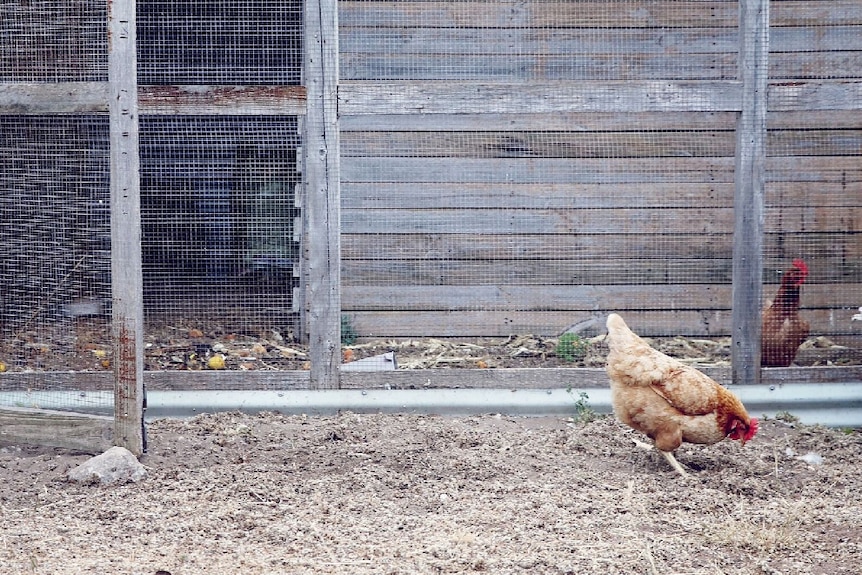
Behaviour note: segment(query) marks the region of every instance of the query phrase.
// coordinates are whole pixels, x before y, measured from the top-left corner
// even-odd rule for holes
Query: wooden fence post
[[[140,171],[136,66],[136,0],[114,0],[108,3],[108,60],[110,132],[111,244],[112,274],[112,319],[114,342],[114,443],[140,456],[145,450],[143,423],[143,314],[139,175]]]
[[[739,77],[742,83],[742,107],[736,131],[735,195],[734,199],[735,217],[732,272],[732,380],[734,384],[760,383],[760,353],[763,243],[763,192],[765,175],[769,32],[769,0],[743,0],[740,4],[740,23]]]
[[[340,307],[341,279],[340,246],[339,129],[337,116],[338,96],[338,27],[337,4],[336,0],[305,0],[305,81],[307,89],[307,109],[303,147],[305,184],[305,220],[307,228],[304,247],[306,292],[305,297],[305,320],[309,343],[311,388],[323,389],[339,388],[341,314]]]

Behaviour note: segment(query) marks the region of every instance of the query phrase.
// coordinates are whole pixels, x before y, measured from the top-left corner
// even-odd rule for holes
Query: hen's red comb
[[[808,267],[805,262],[801,259],[795,259],[792,263],[795,268],[799,269],[803,276],[807,276],[809,272]]]
[[[750,418],[750,425],[745,437],[746,440],[753,438],[759,429],[759,422],[757,418]]]

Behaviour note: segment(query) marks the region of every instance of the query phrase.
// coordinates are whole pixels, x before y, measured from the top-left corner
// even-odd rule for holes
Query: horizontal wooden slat
[[[551,210],[544,209],[511,211],[462,209],[442,210],[424,210],[392,209],[381,212],[370,210],[354,210],[347,208],[342,211],[343,233],[462,233],[557,234],[568,233],[599,234],[686,233],[690,234],[725,233],[731,232],[733,219],[732,209],[720,208],[617,209]]]
[[[473,132],[562,131],[591,132],[649,130],[735,130],[737,115],[733,112],[677,112],[670,114],[662,112],[627,113],[594,113],[557,112],[516,114],[494,113],[456,114],[385,114],[352,116],[346,115],[340,118],[341,133],[368,131],[414,131],[418,132],[465,131]],[[768,115],[768,126],[770,130],[813,128],[824,130],[862,128],[862,114],[847,114],[842,110],[806,110],[802,111],[771,111]]]
[[[538,311],[549,310],[592,312],[596,310],[648,310],[665,307],[667,311],[713,309],[729,310],[731,306],[731,284],[685,285],[566,285],[530,286],[502,284],[498,285],[451,286],[408,285],[396,286],[383,284],[371,285],[346,285],[342,292],[345,305],[352,311],[408,311],[505,310]],[[836,321],[847,321],[857,310],[859,289],[857,284],[813,284],[804,286],[802,293],[802,309],[836,309]],[[764,296],[773,298],[778,286],[771,284],[764,286]]]
[[[561,126],[556,131],[493,132],[416,132],[394,131],[352,132],[344,134],[341,140],[343,157],[383,156],[428,157],[465,157],[478,158],[511,157],[573,158],[699,157],[729,156],[735,153],[735,132],[731,130],[717,131],[676,130],[658,131],[654,130],[585,132],[579,131],[564,131]],[[794,156],[831,156],[856,155],[862,148],[862,130],[788,129],[770,131],[767,135],[767,148],[773,155]]]
[[[350,60],[353,55],[398,53],[418,59],[422,56],[434,56],[444,63],[449,55],[514,57],[525,55],[541,55],[554,61],[555,56],[579,56],[579,66],[594,58],[605,58],[611,55],[654,54],[668,57],[668,68],[673,68],[674,61],[681,55],[738,53],[738,31],[733,28],[714,28],[694,27],[686,29],[646,28],[606,28],[601,35],[589,28],[547,28],[539,31],[526,25],[523,29],[492,29],[477,27],[444,28],[432,27],[427,28],[415,27],[390,28],[341,26],[339,47],[343,56]],[[833,51],[862,50],[862,26],[824,26],[819,24],[815,26],[773,27],[770,36],[770,50],[775,54],[800,51]]]
[[[279,115],[304,115],[306,110],[306,89],[302,86],[138,86],[140,113],[159,115],[262,115],[266,114]]]
[[[780,59],[782,53],[801,51],[841,51],[862,50],[862,26],[841,22],[845,25],[828,25],[812,19],[805,25],[789,27],[783,26],[773,26],[770,30],[770,55]]]
[[[498,260],[492,261],[454,260],[406,261],[392,260],[342,261],[342,274],[345,284],[374,285],[382,284],[399,285],[438,285],[443,289],[452,285],[468,286],[479,285],[537,285],[671,284],[678,283],[711,284],[729,282],[731,261],[727,259],[702,260],[680,259],[660,259],[638,260],[619,258],[611,260]]]
[[[490,208],[521,209],[671,207],[732,207],[733,187],[731,183],[701,183],[685,184],[675,183],[599,184],[574,184],[467,183],[424,183],[420,185],[389,182],[379,183],[365,183],[345,182],[342,186],[343,206],[350,209],[379,209],[409,207],[416,209],[449,208]],[[810,195],[810,186],[799,184],[803,189],[787,188],[782,194],[789,198]],[[828,191],[818,187],[818,197],[828,197]]]
[[[433,24],[442,28],[481,27],[498,28],[520,28],[526,26],[541,28],[606,28],[610,27],[631,28],[716,27],[736,27],[738,22],[738,9],[735,2],[713,1],[659,1],[644,3],[570,2],[534,2],[526,3],[509,0],[498,2],[445,2],[377,1],[371,2],[345,1],[339,2],[339,23],[344,26],[362,25],[384,27],[401,27]]]
[[[581,159],[512,158],[500,159],[428,158],[396,158],[343,158],[341,164],[343,182],[392,182],[415,183],[433,182],[448,183],[506,183],[510,182],[555,184],[560,183],[659,183],[663,182],[698,183],[733,183],[733,158]],[[826,176],[814,171],[819,180],[826,180]],[[862,172],[862,165],[855,170]]]
[[[378,387],[383,389],[450,388],[535,389],[557,389],[602,388],[610,386],[605,368],[523,368],[501,369],[447,369],[400,370],[392,372],[366,373],[343,373],[341,386],[346,389],[372,389]],[[838,367],[817,367],[770,368],[762,370],[761,385],[780,385],[790,383],[807,383],[814,384],[834,382],[844,383],[862,380],[862,367],[856,366]],[[731,384],[731,369],[726,367],[698,366],[696,367],[723,385]]]
[[[518,158],[486,159],[444,158],[393,158],[343,158],[342,163],[342,182],[397,182],[412,183],[437,182],[446,183],[465,182],[503,183],[508,182],[531,183],[646,183],[669,182],[694,183],[733,183],[733,158],[666,158],[592,159]],[[862,180],[862,166],[857,157],[780,156],[767,157],[766,168],[766,182],[845,182]]]
[[[360,131],[456,131],[484,132],[489,131],[559,131],[568,130],[577,132],[625,130],[734,130],[736,125],[736,112],[675,112],[671,114],[662,112],[620,113],[590,113],[566,112],[509,114],[505,113],[441,114],[389,114],[382,110],[380,114],[370,115],[345,115],[340,118],[341,133]],[[805,116],[806,121],[812,120]]]
[[[536,312],[510,311],[456,311],[422,312],[399,311],[385,312],[366,312],[345,310],[360,337],[503,337],[513,334],[558,335],[574,324],[595,317],[589,312],[562,313],[558,311]],[[628,311],[625,316],[628,323],[640,334],[648,337],[671,336],[726,336],[730,334],[730,310],[708,310],[696,311],[680,310],[676,311]],[[805,317],[811,324],[813,333],[824,335],[852,334],[854,328],[849,321],[836,322],[833,310],[806,310]]]
[[[601,82],[581,82],[481,83],[449,82],[385,82],[371,83],[343,82],[339,89],[340,113],[350,115],[383,113],[392,114],[433,113],[514,113],[579,112],[714,111],[731,111],[740,109],[740,86],[737,82],[657,81]]]
[[[469,81],[476,82],[517,81],[524,84],[540,81],[584,82],[605,80],[630,82],[645,81],[714,81],[735,79],[738,67],[736,54],[653,55],[627,54],[600,54],[573,60],[572,54],[548,55],[532,55],[482,54],[467,56],[452,56],[447,60],[435,55],[396,54],[383,56],[362,54],[344,54],[341,58],[341,75],[346,80],[358,81],[365,80],[388,81],[410,80],[419,81]],[[687,109],[713,109],[700,107],[697,101],[692,101]],[[828,56],[810,58],[828,61]],[[831,67],[835,62],[827,62]]]
[[[819,182],[815,184],[808,182],[789,181],[773,182],[766,182],[764,197],[766,205],[771,208],[797,206],[802,207],[814,204],[822,208],[827,207],[838,208],[848,206],[859,206],[862,202],[862,182],[858,178],[856,181],[834,182]]]
[[[446,2],[421,0],[417,1],[391,1],[371,2],[345,1],[339,2],[339,21],[342,26],[398,27],[429,26],[433,25],[443,28],[485,27],[494,28],[520,28],[525,27],[548,28],[659,28],[738,27],[738,10],[736,1],[708,0],[677,2],[668,0],[643,3],[571,2],[542,2],[522,3],[514,0],[491,2]],[[858,25],[862,24],[862,7],[856,0],[812,1],[793,0],[774,2],[770,8],[770,22],[773,27]]]
[[[775,81],[771,82],[768,89],[768,106],[771,111],[846,110],[862,110],[862,81],[856,80],[831,80],[829,81],[791,81],[787,82]],[[862,69],[859,65],[856,70]]]
[[[396,261],[401,263],[413,260],[429,261],[436,260],[455,262],[459,260],[492,261],[521,260],[556,260],[591,261],[607,259],[722,259],[731,257],[732,232],[720,234],[601,234],[579,233],[553,234],[521,234],[514,236],[507,234],[398,234],[384,233],[362,234],[344,234],[342,241],[342,261]],[[828,239],[841,246],[840,239],[830,235]],[[781,245],[792,244],[787,238],[782,238]]]
[[[575,260],[618,259],[634,258],[643,259],[722,259],[732,257],[732,233],[695,235],[690,234],[630,235],[569,233],[565,234],[521,234],[517,236],[502,234],[345,234],[342,239],[342,260],[373,261],[390,260],[402,262],[412,260],[476,260],[480,261],[554,259],[563,258]],[[808,258],[816,268],[844,267],[843,261],[862,259],[862,231],[825,233],[768,233],[764,239],[765,265],[779,268],[796,257]],[[826,277],[826,271],[818,269],[818,277]]]
[[[809,0],[783,0],[770,3],[770,23],[773,28],[789,26],[811,26],[824,27],[842,25],[862,25],[862,5],[856,0],[813,1]]]
[[[552,311],[525,312],[521,311],[460,311],[414,312],[410,311],[356,312],[345,310],[360,337],[503,337],[513,334],[530,334],[548,336],[558,335],[576,323],[594,317],[588,313],[576,312],[569,314]],[[626,319],[638,326],[644,335],[659,335],[663,334],[696,336],[727,335],[730,325],[730,313],[723,311],[700,312],[696,311],[676,311],[672,312],[627,312]],[[688,331],[680,334],[680,328]]]
[[[738,31],[733,28],[696,28],[669,30],[664,28],[608,28],[598,35],[594,29],[561,27],[537,29],[527,24],[522,28],[486,28],[469,26],[456,28],[418,27],[428,23],[424,22],[412,27],[386,28],[341,26],[338,49],[344,54],[388,54],[395,51],[407,55],[436,55],[445,60],[446,55],[515,55],[530,54],[548,56],[560,55],[623,54],[709,54],[738,52]],[[810,39],[811,29],[799,28],[786,30],[781,36],[785,43]],[[854,42],[850,37],[856,30],[850,26],[828,34],[828,38],[834,37]],[[818,43],[822,50],[827,39],[821,39]]]
[[[464,260],[349,260],[342,262],[342,274],[346,285],[437,285],[444,289],[453,285],[467,286],[484,285],[554,285],[699,284],[723,284],[731,282],[731,259],[692,259],[674,258],[637,259],[630,257],[618,257],[613,259],[596,259],[494,260],[486,261]],[[843,283],[862,282],[862,261],[844,261],[839,258],[820,257],[824,265],[818,272],[817,281],[824,283]],[[783,270],[785,264],[776,267]]]
[[[342,215],[343,233],[389,233],[544,234],[578,233],[583,234],[696,234],[729,233],[733,228],[733,210],[729,208],[698,208],[586,209],[485,210],[473,209],[389,209],[385,211],[344,209]],[[862,206],[848,206],[838,211],[817,206],[786,207],[766,212],[764,229],[765,233],[792,232],[802,230],[810,232],[842,232],[862,230]]]
[[[768,129],[773,130],[806,128],[827,129],[855,129],[862,128],[862,114],[849,114],[835,106],[836,110],[809,110],[769,111],[768,116]]]
[[[505,157],[578,158],[687,157],[733,156],[735,145],[735,133],[731,131],[633,131],[600,133],[556,130],[552,132],[527,131],[514,134],[510,132],[482,132],[478,133],[428,132],[417,133],[397,131],[375,132],[350,132],[342,136],[341,145],[343,157],[359,156],[458,157],[482,158]]]
[[[138,86],[140,113],[172,115],[304,115],[306,105],[305,88],[300,86],[256,87],[234,86]],[[0,83],[0,114],[34,114],[107,112],[108,86],[107,82],[68,82],[64,83]]]
[[[733,183],[706,184],[702,183],[685,184],[675,183],[597,184],[441,183],[406,184],[390,182],[372,183],[344,182],[342,186],[343,207],[351,209],[388,209],[409,206],[415,209],[450,208],[544,209],[607,208],[631,208],[702,207],[731,208],[733,199]],[[765,204],[771,208],[816,206],[837,208],[862,205],[862,181],[812,183],[808,182],[785,181],[767,183],[765,190]]]
[[[0,115],[29,115],[55,113],[106,113],[108,108],[108,82],[27,83],[0,83]]]
[[[518,368],[496,369],[457,369],[445,368],[380,372],[344,372],[341,376],[341,389],[489,388],[498,389],[559,389],[608,387],[606,370],[601,368]],[[255,371],[144,371],[147,389],[155,391],[188,390],[309,390],[309,371]],[[770,368],[762,370],[762,385],[780,385],[784,383],[818,383],[862,381],[862,366],[818,366],[812,367]],[[98,381],[103,374],[80,372],[54,373],[50,374],[57,388],[83,390],[100,389]],[[730,367],[698,366],[699,369],[720,383],[727,385],[731,383]],[[9,373],[4,376],[6,384],[0,381],[0,391],[21,388],[15,381],[21,374]]]
[[[862,68],[862,51],[806,52],[803,47],[803,51],[774,54],[770,57],[769,76],[773,82],[797,81],[801,79],[822,79],[829,82],[835,79],[857,80],[860,75],[858,71]]]
[[[31,445],[48,446],[97,454],[109,449],[113,444],[114,418],[103,416],[75,414],[47,410],[9,407],[0,407],[0,444]]]

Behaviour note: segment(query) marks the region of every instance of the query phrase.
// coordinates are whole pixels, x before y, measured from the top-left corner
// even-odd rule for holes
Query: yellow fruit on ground
[[[207,367],[214,370],[219,370],[225,368],[225,361],[224,356],[220,354],[217,354],[210,357],[207,362]]]

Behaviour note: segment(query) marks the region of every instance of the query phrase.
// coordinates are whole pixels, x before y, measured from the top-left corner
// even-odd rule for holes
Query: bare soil
[[[765,420],[757,437],[743,448],[730,440],[709,447],[684,445],[676,454],[693,475],[688,481],[675,474],[659,454],[638,447],[632,439],[644,439],[607,416],[579,422],[558,418],[515,418],[491,415],[461,418],[419,415],[362,415],[350,413],[329,417],[223,413],[186,420],[159,420],[149,425],[150,451],[142,459],[150,475],[141,483],[116,486],[80,485],[65,481],[66,472],[89,456],[40,448],[0,447],[0,573],[70,574],[95,573],[164,575],[289,573],[366,575],[464,573],[523,574],[858,574],[862,561],[862,433]]]

